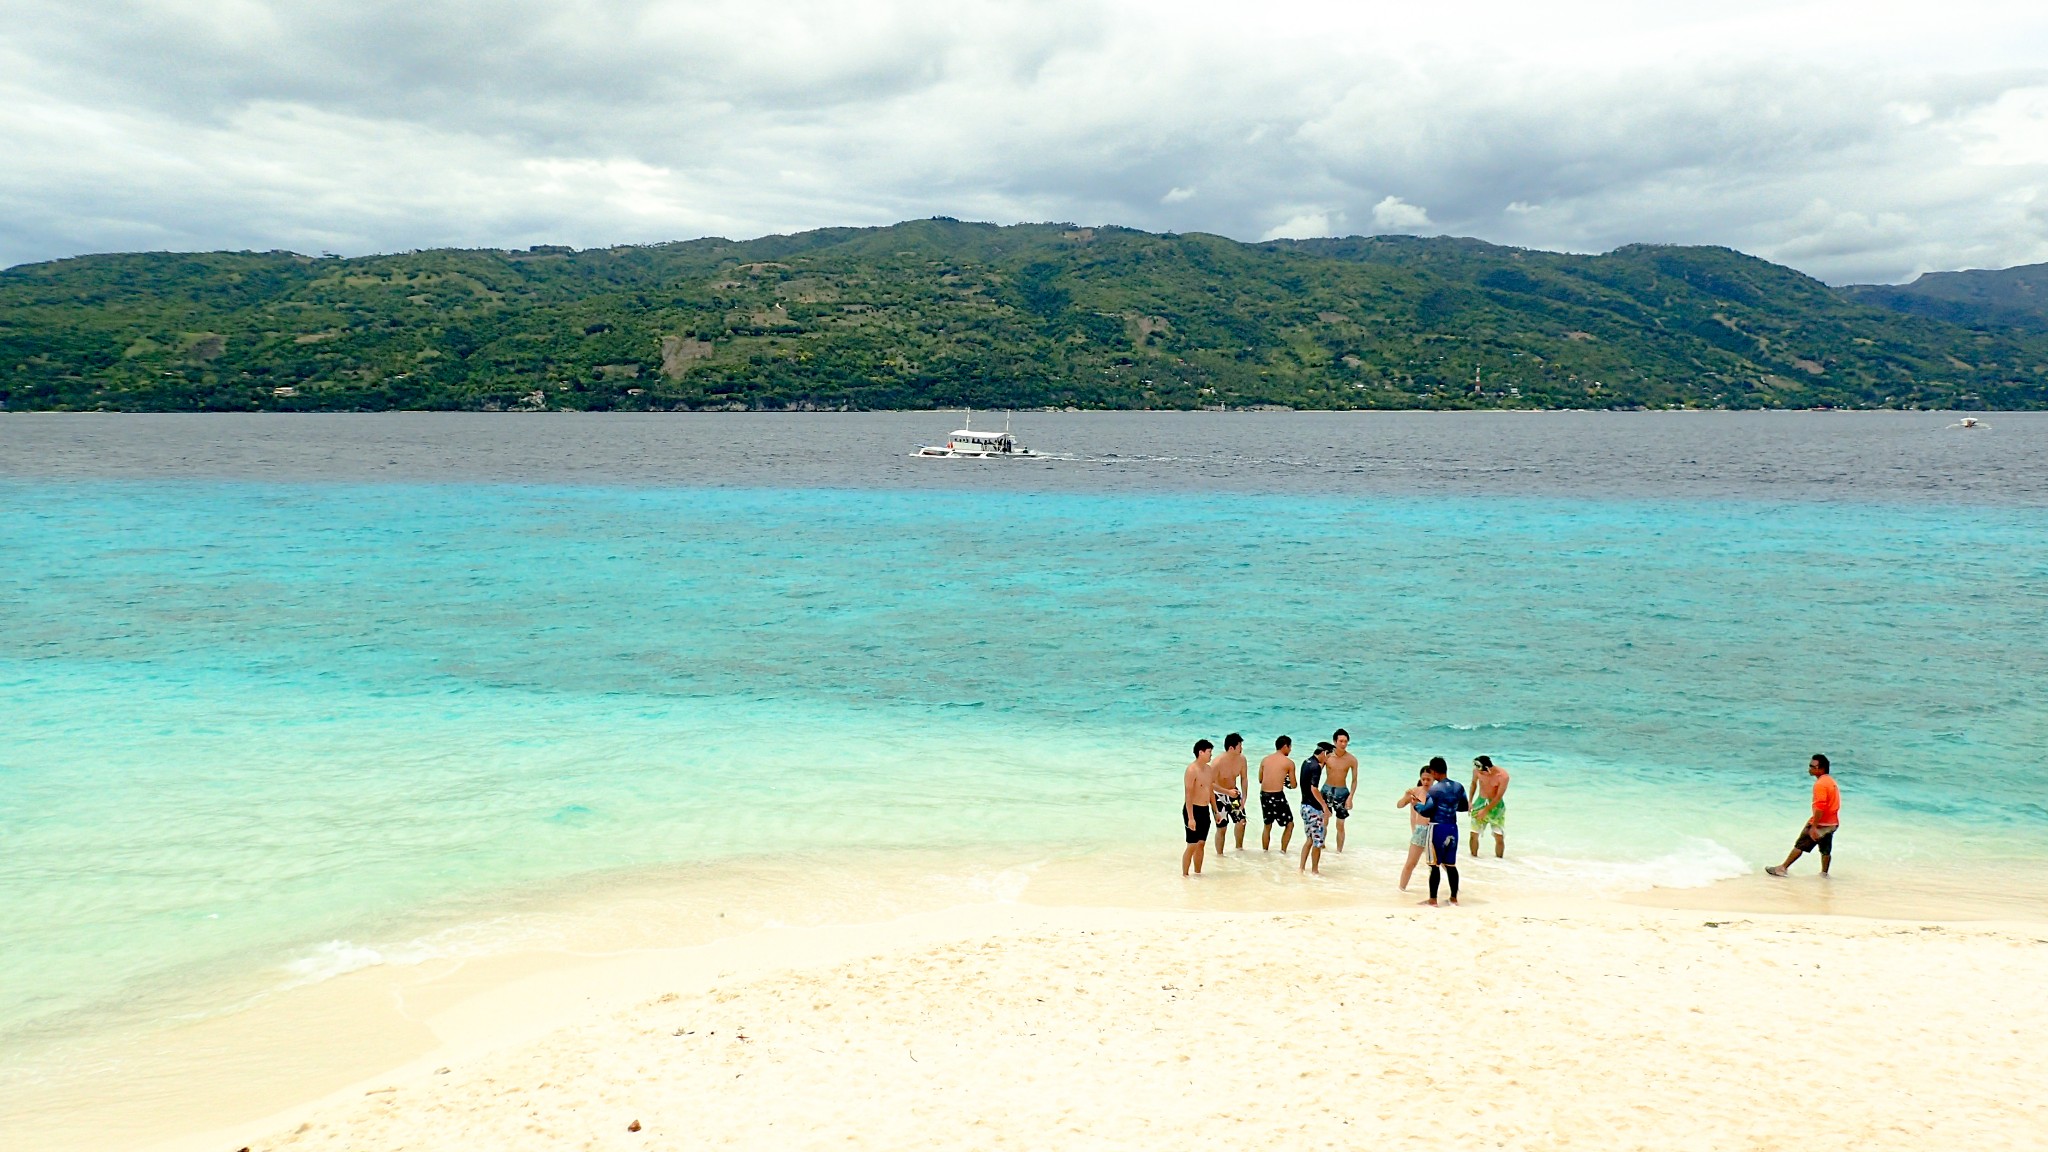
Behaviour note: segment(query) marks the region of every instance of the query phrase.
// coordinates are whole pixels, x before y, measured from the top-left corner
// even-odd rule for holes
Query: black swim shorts
[[[1292,808],[1284,791],[1268,792],[1263,790],[1260,795],[1263,822],[1268,825],[1277,824],[1289,827],[1293,821]]]
[[[1204,842],[1210,830],[1211,824],[1211,812],[1208,806],[1204,805],[1193,808],[1194,829],[1187,828],[1187,813],[1184,807],[1181,821],[1187,844],[1191,845]]]
[[[1797,850],[1802,853],[1818,848],[1822,855],[1832,855],[1832,844],[1835,831],[1835,827],[1829,827],[1825,833],[1816,839],[1810,835],[1810,829],[1803,829],[1795,845]]]

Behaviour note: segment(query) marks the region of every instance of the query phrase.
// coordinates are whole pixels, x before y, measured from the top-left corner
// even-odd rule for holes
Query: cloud
[[[1315,209],[1298,212],[1261,234],[1259,240],[1300,239],[1331,236],[1337,233],[1332,221],[1332,213],[1326,210]]]
[[[1372,218],[1376,227],[1387,232],[1415,232],[1432,227],[1427,211],[1420,206],[1409,204],[1397,196],[1389,195],[1372,208]]]
[[[1350,226],[1453,233],[1540,247],[1595,251],[1634,241],[1732,244],[1833,280],[1902,278],[1923,269],[2048,259],[2048,6],[1957,0],[1935,9],[1888,0],[1678,0],[1652,8],[1613,0],[1565,0],[1546,6],[1467,0],[1414,9],[1289,0],[551,0],[67,0],[12,0],[0,55],[0,264],[106,249],[240,247],[362,252],[438,245],[605,244],[883,222],[939,214],[988,220],[1074,220],[1255,237],[1324,234]]]

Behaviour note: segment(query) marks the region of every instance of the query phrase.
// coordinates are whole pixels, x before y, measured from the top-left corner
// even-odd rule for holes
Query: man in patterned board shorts
[[[1225,852],[1226,833],[1235,824],[1236,847],[1242,852],[1246,821],[1245,789],[1248,784],[1248,764],[1242,749],[1243,740],[1240,734],[1232,732],[1226,736],[1223,753],[1215,759],[1212,769],[1214,780],[1213,806],[1215,818],[1216,852],[1220,858]]]
[[[1320,875],[1320,859],[1329,817],[1329,807],[1320,787],[1323,772],[1333,745],[1327,742],[1319,742],[1312,756],[1303,762],[1298,773],[1301,795],[1301,816],[1306,835],[1299,869]]]

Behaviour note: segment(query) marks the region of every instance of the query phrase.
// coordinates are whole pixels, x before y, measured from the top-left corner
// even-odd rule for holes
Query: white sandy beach
[[[156,1144],[165,1152],[214,1149],[375,1150],[1095,1146],[1149,1148],[1196,1145],[1439,1146],[1519,1149],[2036,1148],[2048,1117],[2048,1071],[2035,1056],[2048,1016],[2036,984],[2048,955],[2048,926],[2013,921],[1942,924],[1809,915],[1711,914],[1598,900],[1527,900],[1435,912],[1391,904],[1277,914],[982,905],[856,928],[765,931],[700,947],[649,950],[542,971],[458,998],[421,1019],[437,1046],[395,1069],[270,1116]],[[95,1146],[76,1129],[37,1146]]]

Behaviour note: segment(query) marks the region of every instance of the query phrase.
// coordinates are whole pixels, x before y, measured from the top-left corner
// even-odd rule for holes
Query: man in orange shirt
[[[1830,771],[1830,760],[1823,754],[1815,754],[1809,762],[1809,775],[1815,778],[1812,799],[1812,814],[1797,840],[1793,850],[1781,865],[1765,869],[1768,874],[1779,877],[1786,876],[1791,865],[1807,852],[1817,847],[1820,853],[1822,877],[1829,875],[1833,836],[1839,826],[1841,802],[1839,788]]]

